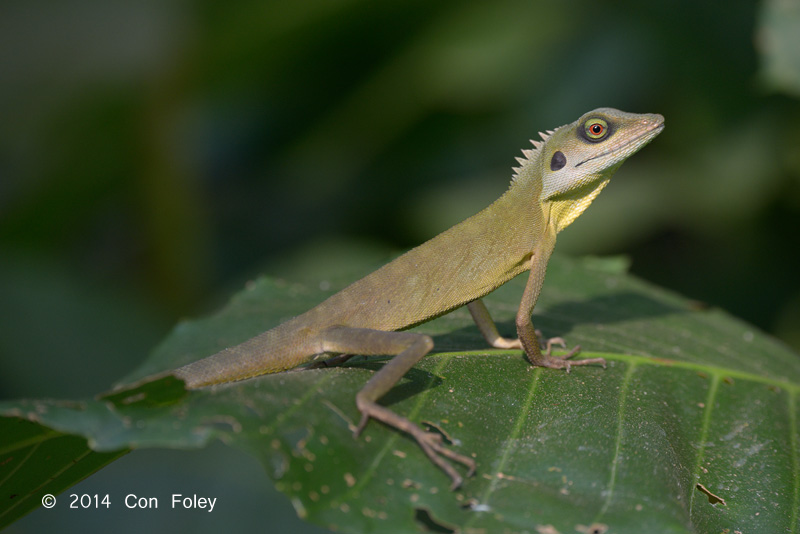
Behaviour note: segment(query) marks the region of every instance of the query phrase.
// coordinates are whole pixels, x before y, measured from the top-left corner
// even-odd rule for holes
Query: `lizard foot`
[[[569,360],[579,353],[581,349],[580,345],[576,345],[566,354],[562,356],[552,356],[552,349],[555,344],[565,349],[567,348],[566,343],[563,338],[559,337],[544,339],[540,331],[536,330],[537,339],[543,340],[544,358],[543,366],[550,368],[563,369],[569,374],[572,366],[577,366],[599,364],[605,369],[606,367],[606,361],[602,358],[593,358],[571,361]]]
[[[394,413],[382,406],[372,403],[359,403],[359,409],[362,414],[362,418],[354,433],[357,438],[371,417],[377,419],[410,435],[414,438],[430,460],[447,474],[451,480],[450,490],[454,490],[460,487],[463,482],[463,478],[448,460],[462,464],[468,468],[466,476],[469,477],[473,475],[476,469],[475,461],[471,458],[454,452],[445,445],[441,434],[424,430],[409,420]]]

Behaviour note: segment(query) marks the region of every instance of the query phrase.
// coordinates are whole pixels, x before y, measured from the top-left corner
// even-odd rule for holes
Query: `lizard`
[[[244,342],[172,371],[189,390],[292,369],[325,355],[339,355],[340,361],[352,355],[393,355],[370,379],[354,397],[361,419],[354,431],[356,438],[373,418],[412,436],[432,462],[450,477],[452,490],[459,487],[464,479],[454,465],[461,464],[471,477],[477,467],[475,461],[446,447],[440,434],[428,431],[377,402],[434,346],[430,336],[407,329],[466,305],[484,338],[492,348],[522,349],[531,365],[570,371],[571,366],[594,364],[605,366],[603,358],[570,360],[579,347],[560,357],[551,354],[553,339],[540,349],[539,333],[533,327],[531,315],[542,286],[549,257],[555,245],[557,233],[573,222],[593,201],[623,162],[664,130],[664,117],[658,114],[632,114],[609,108],[600,108],[585,114],[573,123],[542,133],[523,154],[507,191],[487,208],[413,249],[333,295],[310,310]],[[481,298],[523,272],[530,271],[515,318],[517,339],[502,338]]]

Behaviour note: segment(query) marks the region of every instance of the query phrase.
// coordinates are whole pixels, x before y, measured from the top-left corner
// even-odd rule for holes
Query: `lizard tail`
[[[317,352],[309,341],[313,337],[295,324],[295,320],[291,320],[235,346],[227,348],[217,353],[174,370],[173,374],[185,381],[187,388],[191,389],[245,379],[264,374],[274,373],[290,369],[311,360]],[[297,340],[308,340],[301,343]]]

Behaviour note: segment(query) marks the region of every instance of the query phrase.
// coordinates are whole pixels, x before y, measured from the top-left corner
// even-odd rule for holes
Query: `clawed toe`
[[[375,418],[408,434],[414,438],[431,461],[448,475],[452,482],[450,487],[453,491],[462,485],[464,479],[450,462],[459,463],[467,467],[467,476],[472,476],[477,468],[473,459],[455,452],[445,445],[443,436],[439,433],[427,431],[403,417],[397,415],[385,408],[365,400],[359,407],[362,413],[361,421],[355,431],[357,437],[370,418]]]
[[[456,469],[444,458],[460,463],[468,468],[467,477],[472,476],[476,469],[476,465],[473,459],[467,457],[457,453],[445,446],[441,435],[433,432],[426,432],[422,431],[420,435],[412,433],[428,457],[451,478],[451,484],[450,489],[454,490],[461,486],[463,479]]]

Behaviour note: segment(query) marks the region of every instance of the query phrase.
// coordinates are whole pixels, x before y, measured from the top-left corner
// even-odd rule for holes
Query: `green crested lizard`
[[[340,354],[340,360],[352,355],[395,355],[356,393],[356,403],[362,417],[354,434],[358,435],[372,417],[413,436],[432,462],[448,474],[455,490],[463,479],[450,461],[465,465],[470,476],[475,470],[474,460],[446,448],[439,433],[429,432],[376,402],[434,346],[431,336],[404,330],[466,305],[487,342],[495,348],[521,348],[532,365],[569,370],[571,365],[606,364],[602,358],[568,361],[578,347],[562,358],[550,355],[551,339],[542,352],[530,315],[538,297],[557,234],[575,220],[592,202],[622,163],[662,131],[665,119],[659,114],[632,114],[604,107],[588,113],[572,123],[541,135],[543,141],[532,141],[533,149],[523,151],[508,191],[487,208],[399,257],[306,312],[243,343],[174,370],[174,374],[185,381],[187,388],[197,388],[287,370],[326,354]],[[516,317],[517,339],[501,338],[481,298],[526,270],[530,272]]]

